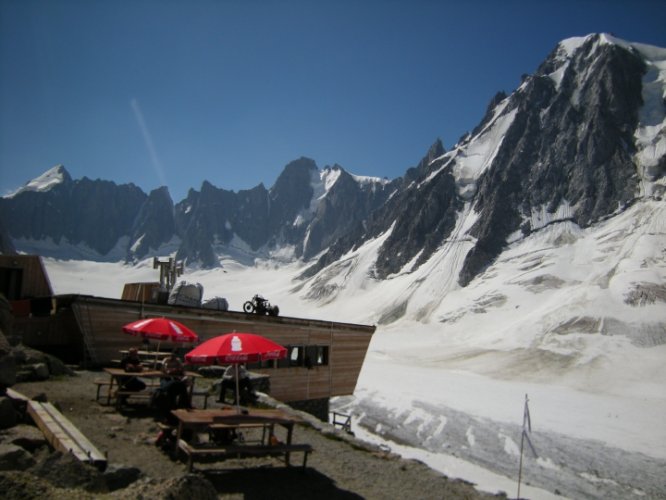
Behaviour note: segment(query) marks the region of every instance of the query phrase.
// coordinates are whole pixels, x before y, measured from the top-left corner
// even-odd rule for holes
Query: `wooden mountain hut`
[[[251,365],[250,370],[270,376],[270,392],[273,397],[327,419],[329,398],[353,393],[375,326],[282,316],[266,316],[234,311],[221,311],[202,308],[165,304],[144,290],[155,290],[154,284],[135,284],[126,289],[125,300],[79,295],[53,295],[40,258],[19,257],[14,268],[20,268],[21,260],[25,265],[25,272],[16,274],[42,284],[42,288],[26,286],[25,290],[44,296],[30,298],[38,308],[14,319],[14,333],[27,345],[57,355],[66,361],[92,368],[109,365],[120,356],[119,351],[142,340],[122,333],[122,326],[138,319],[165,316],[181,322],[196,332],[202,341],[229,332],[251,332],[265,336],[286,347],[289,351],[286,359]],[[166,344],[173,348],[183,346]]]

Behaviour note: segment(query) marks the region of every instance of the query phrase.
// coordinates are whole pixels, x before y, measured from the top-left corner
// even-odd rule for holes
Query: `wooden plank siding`
[[[143,302],[154,300],[154,295],[159,291],[160,283],[158,282],[141,282],[137,283],[125,283],[121,297],[121,300],[129,300]]]
[[[353,393],[375,327],[298,318],[261,316],[231,311],[217,311],[179,306],[153,304],[85,296],[72,296],[71,306],[81,330],[81,341],[92,346],[91,356],[100,366],[119,358],[119,351],[133,345],[139,346],[143,340],[139,337],[133,337],[122,332],[122,326],[138,319],[159,316],[164,316],[180,321],[198,334],[201,342],[228,332],[250,332],[265,336],[284,346],[327,346],[329,363],[308,368],[304,366],[270,367],[252,370],[270,375],[271,396],[286,402],[325,398]],[[193,346],[162,342],[160,348],[183,348],[187,350]]]
[[[22,272],[20,290],[17,297],[7,297],[11,300],[28,299],[38,297],[48,297],[53,295],[52,288],[44,268],[40,257],[35,255],[0,255],[0,267],[9,271],[16,270]],[[0,291],[7,296],[7,291],[1,289]]]

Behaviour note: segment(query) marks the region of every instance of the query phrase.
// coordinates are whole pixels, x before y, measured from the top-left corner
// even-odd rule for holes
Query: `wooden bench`
[[[198,459],[217,459],[251,457],[277,456],[284,455],[285,465],[290,466],[289,459],[291,453],[296,452],[300,452],[304,454],[302,467],[306,468],[308,455],[314,450],[310,444],[287,444],[281,443],[273,445],[239,445],[233,444],[221,446],[216,446],[204,445],[196,446],[181,439],[178,443],[178,447],[187,457],[187,469],[190,473],[193,469],[194,461]]]
[[[200,396],[204,398],[203,405],[203,409],[207,409],[207,406],[208,398],[214,396],[208,389],[194,389],[192,393],[192,398]]]
[[[152,397],[154,391],[157,386],[148,386],[147,388],[139,391],[118,390],[114,392],[115,396],[116,408],[120,409],[125,401],[129,398],[133,398],[150,401]]]
[[[96,386],[96,401],[98,401],[99,403],[100,397],[101,389],[110,385],[110,381],[108,379],[106,380],[100,380],[98,379],[93,382]]]
[[[152,381],[147,384],[146,389],[139,391],[127,391],[119,389],[114,391],[112,397],[116,399],[116,406],[120,406],[120,400],[119,396],[127,396],[125,397],[134,396],[140,398],[150,398],[153,390],[160,386],[158,381]],[[96,401],[99,402],[102,395],[102,389],[105,388],[108,390],[111,384],[110,380],[104,380],[98,379],[93,381],[93,383],[96,387]]]

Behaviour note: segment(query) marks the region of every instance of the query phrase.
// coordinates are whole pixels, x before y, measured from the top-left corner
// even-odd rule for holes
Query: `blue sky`
[[[562,38],[609,31],[619,38],[666,47],[666,1],[600,1],[417,1],[300,1],[50,0],[0,0],[0,195],[9,192],[57,164],[64,164],[74,178],[89,177],[139,185],[146,192],[167,184],[175,203],[185,197],[189,188],[199,189],[204,180],[229,190],[249,189],[262,182],[270,188],[287,163],[304,155],[315,160],[320,168],[337,163],[354,174],[396,178],[418,163],[437,137],[449,148],[478,123],[495,92],[515,90],[523,73],[532,73]]]

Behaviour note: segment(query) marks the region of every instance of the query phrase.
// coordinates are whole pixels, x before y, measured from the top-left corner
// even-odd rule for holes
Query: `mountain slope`
[[[319,275],[311,285],[310,297],[343,293],[334,268],[341,266],[340,257],[358,254],[365,243],[376,255],[362,259],[370,265],[358,271],[382,280],[412,273],[403,295],[408,298],[433,273],[441,274],[439,285],[429,288],[434,302],[459,286],[466,286],[492,265],[511,244],[559,221],[567,221],[580,230],[619,214],[639,200],[662,199],[665,187],[666,141],[663,97],[666,93],[666,49],[631,45],[603,34],[563,41],[535,73],[508,97],[495,99],[481,125],[451,150],[421,164],[407,185],[368,219],[364,233],[339,241],[301,276],[306,279]],[[399,317],[406,299],[400,299],[387,314],[392,318]],[[426,266],[426,272],[417,272],[420,266]]]

